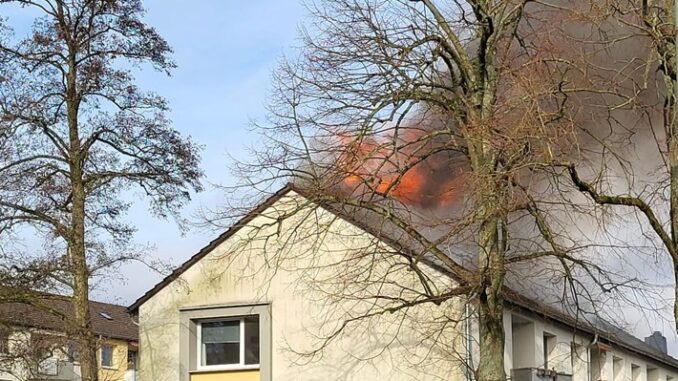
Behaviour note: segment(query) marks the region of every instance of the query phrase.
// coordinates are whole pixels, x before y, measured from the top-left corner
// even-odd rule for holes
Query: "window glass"
[[[206,366],[213,365],[219,365],[240,364],[240,320],[226,320],[228,321],[206,322],[202,323],[201,328],[201,337],[202,353],[201,364]]]
[[[105,367],[112,367],[113,365],[113,347],[109,345],[103,345],[101,349],[101,365]]]
[[[49,358],[41,361],[38,365],[38,374],[45,375],[54,376],[58,375],[58,364],[57,359],[53,358]]]
[[[71,343],[68,348],[68,353],[69,361],[77,363],[80,361],[80,354],[78,349],[78,345],[75,343]]]
[[[0,327],[0,353],[9,353],[9,340],[10,330],[6,328],[2,327]]]
[[[259,348],[260,339],[259,330],[259,318],[258,314],[253,316],[244,317],[244,327],[245,333],[244,338],[245,364],[249,365],[258,364],[260,363]]]
[[[137,351],[129,350],[128,351],[128,360],[127,369],[130,370],[137,370]]]

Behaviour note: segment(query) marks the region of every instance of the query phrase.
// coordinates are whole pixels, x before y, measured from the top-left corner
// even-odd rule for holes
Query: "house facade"
[[[139,381],[340,380],[473,380],[472,370],[477,363],[477,328],[470,302],[455,297],[439,304],[413,302],[404,307],[401,301],[417,300],[423,274],[427,277],[427,286],[442,290],[454,288],[454,278],[439,271],[434,262],[414,266],[377,232],[366,229],[363,221],[314,204],[288,186],[260,205],[129,307],[138,316],[140,332]],[[610,326],[595,328],[528,299],[508,295],[504,323],[506,335],[505,360],[507,374],[515,381],[678,381],[678,362],[663,351]]]
[[[81,379],[79,356],[76,343],[65,332],[65,324],[63,319],[32,305],[18,303],[0,304],[0,381],[77,381]],[[138,327],[126,308],[122,306],[91,301],[90,306],[93,329],[98,338],[98,347],[97,356],[99,380],[104,381],[136,381],[136,356],[138,349]],[[52,298],[48,294],[43,302],[67,318],[72,312],[69,300],[61,298]]]

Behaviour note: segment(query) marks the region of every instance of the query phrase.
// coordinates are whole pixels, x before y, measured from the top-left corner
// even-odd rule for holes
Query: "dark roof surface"
[[[614,325],[602,319],[595,317],[575,317],[561,310],[545,304],[514,291],[506,287],[504,294],[508,309],[515,309],[527,314],[537,315],[543,319],[550,320],[584,334],[597,335],[599,340],[623,348],[628,351],[644,357],[649,357],[657,362],[678,370],[678,360],[660,351]],[[255,218],[289,192],[294,191],[303,196],[307,196],[304,191],[291,184],[288,184],[261,203],[249,213],[185,262],[133,303],[129,308],[130,312],[135,313],[141,305],[167,285],[177,278],[185,271]],[[381,240],[398,250],[415,253],[421,251],[414,244],[393,235],[393,230],[386,226],[377,224],[373,226],[369,221],[369,216],[361,216],[353,210],[346,210],[342,206],[322,203],[323,208]],[[440,271],[458,280],[460,278],[447,268],[438,264],[435,260],[426,260],[428,264]]]
[[[66,322],[61,317],[51,313],[37,306],[20,303],[12,303],[0,304],[0,323],[4,325],[36,328],[60,332],[64,332],[69,317],[73,316],[73,309],[69,299],[63,298],[57,298],[53,296],[47,296],[44,300],[44,304],[58,313],[66,316]],[[125,306],[90,301],[91,322],[95,334],[108,338],[136,341],[138,340],[138,327]],[[109,319],[102,314],[107,315]]]

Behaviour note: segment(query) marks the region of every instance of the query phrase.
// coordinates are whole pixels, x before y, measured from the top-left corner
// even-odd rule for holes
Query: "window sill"
[[[101,368],[107,370],[118,370],[118,368],[114,366],[103,366],[102,364]]]
[[[213,373],[218,372],[228,372],[249,371],[260,371],[260,365],[243,365],[245,366],[238,365],[235,366],[217,366],[203,367],[189,371],[189,374]]]

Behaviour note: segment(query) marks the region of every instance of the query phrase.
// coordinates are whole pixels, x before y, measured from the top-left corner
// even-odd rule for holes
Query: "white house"
[[[401,301],[417,300],[422,276],[428,277],[428,286],[441,290],[454,288],[455,278],[439,270],[435,263],[424,263],[415,268],[406,256],[400,255],[397,239],[385,237],[356,216],[312,203],[289,185],[255,208],[251,213],[213,241],[129,307],[140,319],[140,381],[330,380],[469,380],[478,358],[472,304],[456,297],[440,303],[414,303],[403,309]],[[606,323],[593,324],[575,320],[568,315],[517,294],[507,293],[504,323],[506,335],[505,360],[507,375],[516,381],[548,380],[571,381],[672,381],[678,374],[678,361],[662,351]]]

